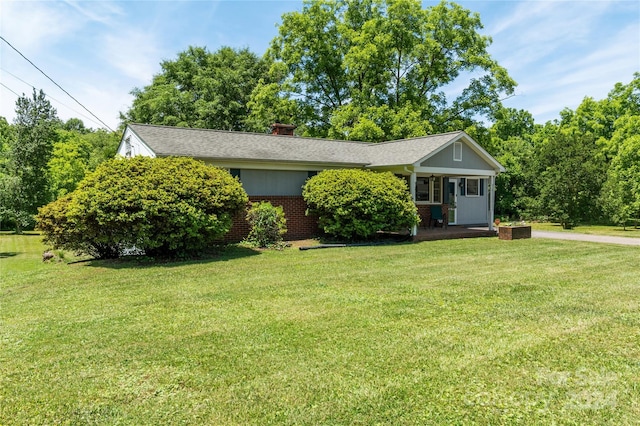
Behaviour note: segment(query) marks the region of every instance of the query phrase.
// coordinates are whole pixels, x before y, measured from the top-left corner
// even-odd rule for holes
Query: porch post
[[[495,194],[495,175],[490,176],[490,188],[489,195],[490,199],[489,208],[489,219],[488,228],[490,231],[494,229],[493,225],[494,225],[493,217],[494,217]]]
[[[412,171],[410,175],[410,183],[409,181],[411,197],[414,204],[415,206],[416,200],[416,190],[417,176],[415,171]],[[418,228],[417,225],[414,225],[412,230],[411,231],[411,235],[413,236],[417,235]]]

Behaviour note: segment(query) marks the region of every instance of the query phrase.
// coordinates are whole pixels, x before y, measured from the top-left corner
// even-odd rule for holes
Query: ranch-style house
[[[377,143],[369,143],[293,136],[294,125],[273,124],[271,134],[266,134],[135,124],[129,124],[124,131],[117,155],[128,157],[139,155],[153,157],[188,156],[225,169],[239,178],[251,201],[265,200],[283,207],[287,218],[288,240],[308,238],[318,234],[317,219],[305,215],[306,205],[302,197],[302,187],[307,179],[325,169],[348,168],[362,168],[391,172],[406,179],[424,225],[433,224],[431,214],[440,217],[440,225],[478,225],[493,229],[495,177],[506,169],[466,133],[462,131]],[[228,239],[241,240],[249,230],[243,215],[238,215]]]

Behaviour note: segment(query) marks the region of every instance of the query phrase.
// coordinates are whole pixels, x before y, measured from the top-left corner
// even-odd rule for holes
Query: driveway
[[[532,238],[544,238],[568,240],[593,242],[615,244],[640,246],[640,238],[633,238],[609,236],[594,235],[573,233],[569,233],[546,231],[532,231]]]

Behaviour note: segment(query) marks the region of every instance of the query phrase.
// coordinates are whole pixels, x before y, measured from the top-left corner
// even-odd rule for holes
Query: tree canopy
[[[248,113],[247,105],[251,93],[259,79],[268,77],[268,63],[247,49],[235,50],[229,47],[223,47],[211,54],[206,48],[193,46],[180,53],[175,60],[166,60],[161,63],[162,72],[154,76],[151,84],[141,89],[137,88],[132,91],[134,98],[131,108],[125,113],[121,113],[121,119],[126,122],[228,130],[248,130],[245,123]]]
[[[37,212],[37,208],[51,201],[51,194],[49,186],[48,165],[56,138],[56,128],[59,124],[55,108],[53,108],[42,90],[38,91],[34,89],[31,97],[23,95],[16,100],[16,115],[11,136],[8,134],[6,160],[2,162],[6,173],[2,178],[2,190],[4,194],[1,198],[2,204],[0,210],[3,216],[7,217],[15,223],[17,232],[21,232],[22,228],[30,225],[32,216]]]
[[[343,0],[306,0],[302,12],[293,12],[283,15],[278,35],[273,41],[268,54],[279,68],[281,80],[277,82],[261,82],[253,93],[253,102],[258,105],[268,97],[271,104],[286,104],[281,113],[293,116],[267,117],[259,107],[251,111],[255,121],[267,126],[271,120],[287,122],[294,121],[307,135],[345,139],[377,141],[401,138],[468,127],[477,116],[491,116],[501,105],[501,98],[512,93],[516,84],[487,51],[492,39],[479,33],[482,26],[479,15],[453,3],[445,2],[423,9],[419,0],[371,0],[354,2]],[[466,86],[452,95],[458,85],[466,79]]]
[[[38,208],[52,200],[74,190],[86,173],[96,168],[98,164],[115,156],[120,136],[114,132],[86,128],[80,119],[72,118],[64,123],[60,120],[43,91],[34,91],[31,97],[24,95],[18,98],[16,105],[16,117],[13,124],[9,124],[4,117],[0,117],[0,224],[15,226],[17,232],[34,224],[34,216]]]
[[[560,119],[543,125],[534,124],[528,112],[503,110],[496,115],[497,119],[489,131],[490,142],[484,142],[508,170],[497,178],[497,194],[496,213],[503,215],[557,220],[568,226],[584,221],[591,222],[610,221],[624,225],[631,219],[640,220],[640,193],[636,151],[640,132],[640,73],[636,73],[629,84],[617,83],[605,99],[597,100],[587,96],[575,110],[567,108],[560,112]]]

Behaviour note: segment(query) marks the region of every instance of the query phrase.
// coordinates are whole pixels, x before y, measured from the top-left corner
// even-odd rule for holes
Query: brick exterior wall
[[[270,201],[273,206],[282,206],[287,220],[287,234],[283,237],[288,241],[312,238],[321,234],[316,217],[305,215],[307,207],[302,196],[249,196],[250,202]],[[224,238],[225,242],[238,242],[244,239],[248,234],[250,229],[246,219],[246,210],[239,213],[234,217],[232,227],[229,233]],[[428,227],[430,218],[430,205],[417,205],[418,213],[422,220],[420,227]],[[449,206],[446,203],[441,205],[446,220]]]
[[[320,232],[318,228],[317,218],[305,215],[307,207],[302,196],[249,196],[250,202],[270,201],[273,206],[282,206],[287,220],[287,232],[284,237],[285,240],[298,240],[311,238],[318,235]],[[234,218],[232,227],[230,231],[225,237],[225,242],[239,242],[247,236],[250,230],[246,218],[246,210],[237,214]]]
[[[431,219],[431,205],[417,205],[418,213],[419,217],[421,218],[421,222],[419,226],[424,227],[428,227]],[[449,204],[441,204],[442,213],[445,221],[448,221],[448,216]]]

